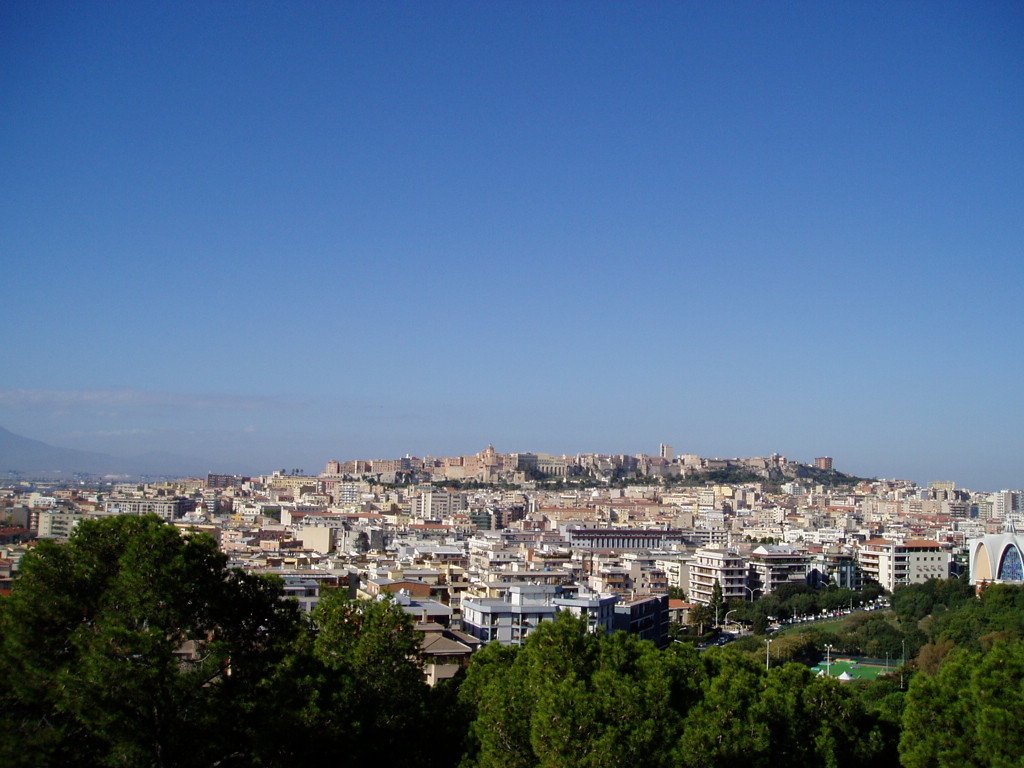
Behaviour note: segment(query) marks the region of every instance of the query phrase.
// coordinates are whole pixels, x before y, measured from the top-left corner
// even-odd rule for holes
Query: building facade
[[[810,558],[807,552],[788,545],[763,545],[756,548],[751,554],[749,560],[749,568],[751,579],[751,587],[760,594],[770,594],[783,585],[806,585],[810,566]]]
[[[949,575],[950,555],[936,541],[922,540],[909,540],[902,542],[883,539],[873,539],[862,544],[858,551],[858,561],[866,580],[875,581],[890,592],[901,586],[923,582],[935,578],[946,579]]]
[[[104,503],[104,512],[109,515],[143,515],[154,514],[165,520],[170,521],[181,517],[195,508],[195,504],[193,500],[181,497],[165,498],[144,498],[112,497]]]
[[[716,581],[720,585],[723,599],[727,601],[732,599],[745,600],[753,593],[748,583],[748,563],[736,550],[721,548],[708,548],[698,548],[690,565],[690,591],[687,595],[692,602],[706,605],[711,603]]]

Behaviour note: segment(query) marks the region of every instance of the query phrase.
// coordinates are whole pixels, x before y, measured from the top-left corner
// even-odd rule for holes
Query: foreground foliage
[[[900,748],[903,764],[909,768],[990,766],[1001,767],[1020,766],[1024,757],[1024,729],[1020,728],[1019,717],[1024,708],[1024,643],[1018,640],[1013,642],[998,641],[988,653],[959,649],[948,655],[935,675],[922,674],[915,677],[910,687]]]
[[[267,581],[224,569],[224,558],[210,538],[185,539],[156,518],[119,518],[84,526],[66,545],[43,541],[24,561],[22,575],[0,614],[1,643],[0,674],[7,684],[0,763],[7,765],[206,765],[231,759],[239,744],[253,741],[248,713],[260,710],[259,682],[283,657],[297,627],[297,607],[278,600],[278,590]]]
[[[294,601],[281,600],[281,583],[226,568],[226,559],[209,536],[184,537],[155,517],[120,517],[82,524],[66,545],[43,541],[23,562],[23,572],[11,596],[0,602],[0,676],[6,697],[0,713],[0,766],[225,766],[288,765],[333,754],[395,766],[449,764],[455,759],[441,748],[423,761],[419,739],[427,733],[433,693],[422,681],[417,662],[418,643],[411,619],[391,603],[353,603],[338,591],[324,598],[310,623]]]
[[[584,624],[563,613],[555,622],[543,624],[520,651],[489,645],[474,661],[460,695],[474,713],[464,766],[482,768],[526,768],[534,766],[577,766],[588,768],[611,768],[619,766],[770,766],[781,760],[797,766],[876,766],[896,763],[896,730],[858,697],[857,692],[831,679],[815,678],[805,666],[791,664],[767,672],[747,654],[723,650],[702,654],[687,644],[675,644],[665,651],[625,633],[602,636],[589,634]]]

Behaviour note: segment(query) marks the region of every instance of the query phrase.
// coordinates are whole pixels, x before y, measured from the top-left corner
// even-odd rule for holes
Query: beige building
[[[67,539],[85,516],[77,512],[53,510],[43,510],[38,513],[38,527],[37,534],[39,538]]]
[[[335,532],[334,528],[327,526],[315,526],[305,525],[298,528],[295,538],[301,542],[303,547],[322,554],[326,554],[334,551],[334,536]]]
[[[179,497],[144,498],[112,497],[104,503],[104,512],[109,515],[143,515],[154,514],[168,521],[181,517],[195,507],[194,501]]]

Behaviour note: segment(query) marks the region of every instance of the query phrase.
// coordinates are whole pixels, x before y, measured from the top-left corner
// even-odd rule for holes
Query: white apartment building
[[[702,604],[711,604],[715,581],[721,585],[722,595],[725,600],[735,599],[746,600],[750,592],[748,581],[748,568],[746,560],[736,550],[710,547],[697,549],[690,564],[690,589],[687,594],[691,602]]]
[[[85,517],[84,515],[78,512],[49,510],[45,510],[38,513],[38,527],[37,534],[39,538],[67,539]]]
[[[689,578],[692,556],[680,554],[661,556],[654,561],[654,566],[664,572],[670,588],[678,588],[688,595],[690,594]]]
[[[898,586],[923,582],[935,578],[947,578],[949,574],[950,554],[942,549],[938,542],[927,540],[908,540],[901,542],[884,539],[871,539],[859,547],[857,557],[865,580],[873,580],[891,592]]]
[[[416,519],[425,520],[441,520],[455,513],[467,510],[467,499],[465,494],[439,490],[433,490],[424,492],[410,499],[410,516]]]
[[[995,519],[1004,520],[1014,514],[1019,515],[1024,514],[1024,491],[1020,490],[1002,490],[992,494],[988,497],[992,504],[992,511],[991,516]]]
[[[552,602],[559,592],[559,588],[554,586],[517,586],[510,587],[506,599],[489,599],[471,598],[463,599],[461,606],[463,630],[485,643],[495,641],[507,645],[522,645],[530,633],[544,621],[554,620],[558,609]]]
[[[180,497],[166,498],[145,498],[111,497],[104,504],[104,512],[109,515],[143,515],[154,514],[168,521],[179,518],[196,507],[193,500]]]
[[[756,548],[751,554],[749,564],[752,580],[752,588],[761,594],[769,594],[785,584],[805,585],[810,565],[810,558],[807,552],[788,545],[763,545]]]

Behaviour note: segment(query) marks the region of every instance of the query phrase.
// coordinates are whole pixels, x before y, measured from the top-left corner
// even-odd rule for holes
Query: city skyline
[[[927,481],[893,475],[860,475],[845,466],[836,466],[833,456],[790,456],[777,452],[756,454],[720,453],[711,455],[677,450],[669,443],[660,443],[657,451],[641,450],[632,452],[619,450],[551,452],[532,446],[519,446],[506,451],[499,450],[491,443],[481,450],[440,452],[431,451],[384,454],[330,454],[330,458],[314,457],[300,467],[297,462],[271,461],[262,466],[244,465],[234,454],[219,463],[197,455],[177,454],[164,450],[118,455],[51,445],[24,435],[18,435],[0,426],[0,463],[12,477],[59,480],[60,475],[71,475],[139,477],[266,476],[273,474],[308,476],[339,474],[372,476],[382,472],[389,477],[396,471],[392,465],[407,460],[443,462],[448,459],[462,459],[475,465],[489,453],[500,458],[526,456],[563,462],[559,466],[576,465],[581,460],[582,473],[568,475],[575,482],[582,481],[600,487],[602,482],[589,463],[595,458],[667,460],[669,464],[699,472],[714,472],[716,462],[730,465],[733,470],[751,469],[750,460],[776,461],[828,471],[834,470],[851,478],[867,481],[911,482],[922,488],[956,488],[984,493],[1008,489],[966,484],[959,478],[934,479]],[[652,472],[628,470],[624,476],[639,482],[646,476],[652,485],[661,484],[656,466]],[[795,482],[814,485],[814,479],[793,477]],[[24,465],[17,464],[21,454],[29,457]],[[446,482],[444,474],[433,477],[435,482]],[[670,484],[678,480],[679,472],[672,472]],[[489,480],[481,480],[484,484],[500,482],[496,476]],[[399,484],[418,482],[408,477]],[[549,479],[557,479],[558,475],[544,475]],[[379,463],[386,465],[386,471],[377,467]],[[362,469],[344,467],[365,465]]]
[[[652,453],[662,440],[704,456],[834,456],[842,472],[993,489],[1021,487],[1024,423],[1015,384],[1024,373],[1024,320],[1018,285],[1024,284],[1024,11],[1016,4],[898,6],[571,4],[498,7],[469,4],[174,7],[53,6],[16,2],[0,8],[0,96],[11,118],[0,125],[0,217],[8,372],[0,392],[0,426],[57,445],[122,454],[161,450],[206,458],[225,470],[318,465],[335,456],[472,453],[492,442],[503,450]]]

